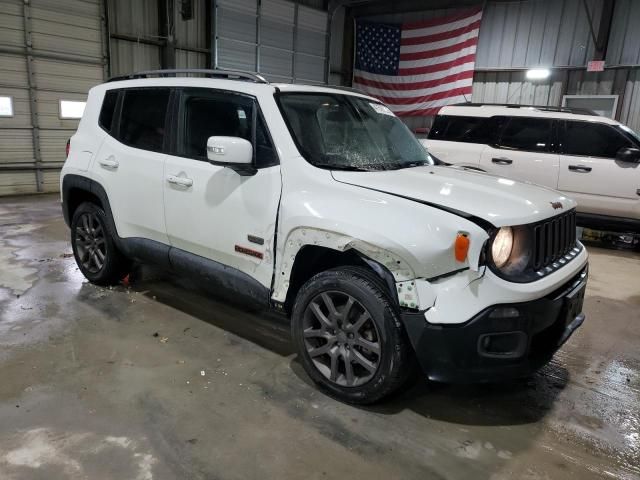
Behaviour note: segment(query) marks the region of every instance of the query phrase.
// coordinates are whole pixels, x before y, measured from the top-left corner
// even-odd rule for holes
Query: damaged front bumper
[[[558,349],[583,322],[585,317],[582,311],[588,268],[585,263],[579,271],[560,287],[538,299],[513,303],[504,303],[488,306],[465,323],[451,324],[430,324],[426,312],[413,312],[406,310],[401,314],[406,329],[423,371],[430,380],[457,383],[491,382],[528,376],[547,363]]]

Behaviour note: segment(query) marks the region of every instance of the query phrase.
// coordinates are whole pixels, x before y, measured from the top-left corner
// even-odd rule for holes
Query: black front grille
[[[534,226],[533,247],[533,269],[539,270],[548,266],[558,261],[567,255],[576,246],[576,215],[575,210],[563,214],[555,217]]]

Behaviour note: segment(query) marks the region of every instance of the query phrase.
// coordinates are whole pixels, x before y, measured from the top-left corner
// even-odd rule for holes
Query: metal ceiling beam
[[[477,6],[483,3],[483,0],[431,0],[427,2],[423,0],[407,0],[385,1],[381,0],[365,1],[356,1],[350,2],[345,2],[345,5],[352,7],[354,18],[391,14],[394,14],[452,8]]]

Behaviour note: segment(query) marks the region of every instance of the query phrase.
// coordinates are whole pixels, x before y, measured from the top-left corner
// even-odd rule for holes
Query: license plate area
[[[558,343],[559,346],[565,343],[575,330],[581,326],[584,321],[585,317],[582,313],[586,288],[586,282],[583,281],[565,297],[564,314],[564,330]]]

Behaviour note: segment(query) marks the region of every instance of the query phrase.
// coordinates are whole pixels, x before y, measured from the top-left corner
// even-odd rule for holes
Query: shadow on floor
[[[558,395],[568,383],[570,373],[563,367],[553,361],[529,379],[504,383],[477,385],[449,385],[426,381],[419,376],[405,388],[383,403],[377,405],[357,408],[381,414],[392,415],[408,409],[428,418],[463,425],[505,426],[535,423],[547,414],[552,407]],[[227,293],[213,290],[202,282],[144,265],[131,275],[131,288],[142,295],[238,336],[282,356],[288,356],[295,353],[290,337],[289,321],[285,316],[256,309],[240,303]],[[300,380],[316,389],[295,356],[290,363],[291,369]],[[109,303],[94,305],[108,315],[117,318],[117,309]]]

